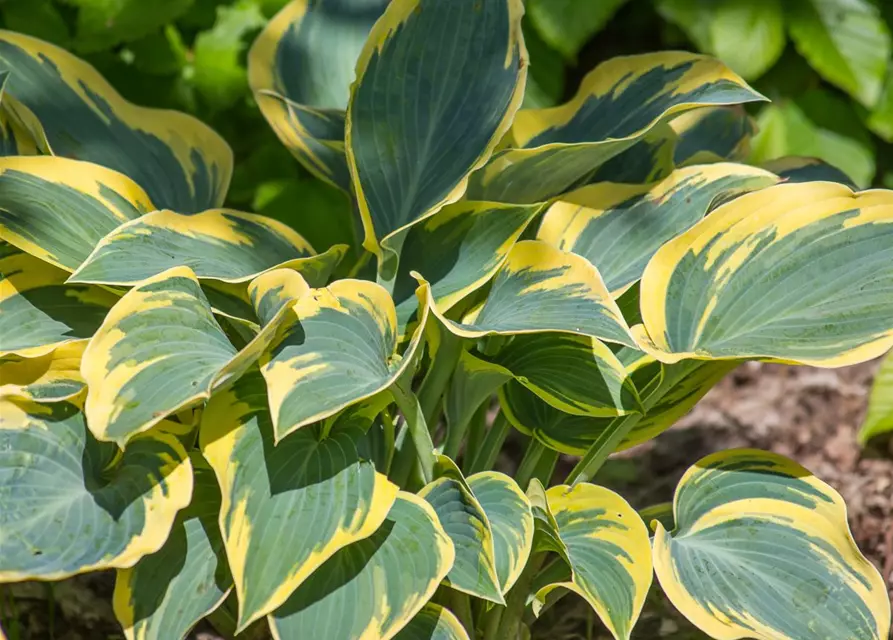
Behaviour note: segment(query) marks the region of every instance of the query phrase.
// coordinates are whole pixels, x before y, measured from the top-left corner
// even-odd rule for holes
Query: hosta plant
[[[220,606],[233,611],[237,632],[258,621],[280,639],[526,638],[535,618],[569,592],[588,603],[614,638],[630,638],[654,575],[672,603],[711,638],[882,640],[891,623],[883,579],[852,542],[841,496],[794,462],[757,450],[724,451],[695,462],[678,485],[673,505],[637,513],[622,497],[591,481],[610,453],[659,436],[730,370],[748,359],[836,367],[873,359],[893,347],[893,192],[854,192],[840,173],[809,159],[790,159],[762,168],[740,164],[753,129],[741,105],[764,99],[719,61],[682,52],[615,58],[590,71],[573,100],[550,110],[521,110],[527,71],[520,0],[294,0],[261,32],[249,56],[249,81],[259,107],[283,143],[317,177],[341,188],[354,204],[360,261],[342,266],[347,246],[313,247],[289,227],[263,216],[221,208],[233,165],[228,147],[214,132],[185,114],[140,108],[123,100],[90,66],[55,46],[9,31],[0,36],[3,158],[0,162],[2,421],[0,425],[0,581],[53,580],[100,569],[117,569],[113,608],[128,638],[178,638]],[[507,438],[527,445],[511,476],[493,468]],[[559,453],[581,456],[568,477],[552,482]],[[296,200],[294,207],[309,221],[319,214]]]

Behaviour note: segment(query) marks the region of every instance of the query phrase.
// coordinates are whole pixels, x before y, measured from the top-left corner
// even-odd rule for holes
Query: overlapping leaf
[[[394,636],[395,640],[469,640],[468,634],[457,618],[448,610],[436,604],[428,603],[417,613],[401,631]]]
[[[344,548],[322,565],[270,618],[271,629],[281,638],[378,638],[385,640],[392,638],[424,607],[452,566],[455,554],[452,544],[441,526],[433,509],[422,498],[400,491],[383,525],[372,536]]]
[[[448,441],[458,443],[461,439],[456,436],[462,434],[481,405],[495,393],[499,387],[512,378],[509,372],[480,359],[463,350],[460,354],[458,361],[450,379],[449,385],[444,399],[443,408],[448,428]]]
[[[32,358],[48,354],[60,345],[90,338],[100,326],[109,310],[119,300],[118,296],[107,291],[86,285],[65,284],[68,273],[21,251],[15,247],[0,241],[0,328],[2,355],[14,354],[21,357]]]
[[[627,184],[641,184],[659,181],[669,176],[676,167],[674,163],[674,151],[677,141],[677,135],[668,124],[658,124],[631,146],[599,166],[584,182],[588,184],[603,182]]]
[[[329,430],[321,424],[299,430],[274,446],[274,436],[264,381],[257,371],[250,371],[228,388],[213,397],[204,412],[199,446],[216,473],[223,495],[220,525],[239,600],[239,628],[243,628],[279,606],[339,549],[373,534],[383,522],[397,495],[397,487],[358,454],[357,445],[370,421],[366,414],[343,414]]]
[[[679,169],[657,185],[620,185],[604,183],[587,186],[563,196],[549,208],[538,232],[538,238],[565,251],[570,251],[586,258],[597,268],[609,290],[616,295],[640,278],[648,262],[662,245],[692,226],[704,216],[716,200],[774,184],[779,179],[768,171],[731,163],[718,163]]]
[[[69,271],[74,271],[87,257],[95,245],[107,234],[120,225],[154,208],[146,193],[131,178],[99,165],[63,158],[42,156],[0,158],[0,238],[39,258]]]
[[[506,594],[520,576],[526,565],[533,543],[534,525],[530,501],[515,481],[504,474],[494,471],[484,471],[467,477],[467,484],[485,513],[493,535],[494,554],[496,575],[501,593]]]
[[[36,357],[26,358],[15,355],[0,356],[0,398],[12,396],[43,402],[53,402],[67,399],[80,393],[86,386],[80,372],[81,358],[87,342],[80,340],[63,344],[50,352]]]
[[[129,291],[110,312],[85,351],[82,372],[89,387],[86,408],[90,426],[97,437],[123,443],[135,434],[148,429],[167,415],[209,396],[214,389],[239,376],[257,360],[274,339],[291,305],[310,290],[299,274],[290,270],[275,270],[262,275],[251,284],[249,291],[263,327],[241,351],[237,351],[218,324],[195,276],[187,267],[176,267],[147,280]]]
[[[657,522],[654,543],[654,568],[663,589],[675,607],[711,637],[726,639],[748,637],[763,640],[792,640],[806,637],[881,640],[890,630],[890,605],[883,579],[857,548],[848,529],[845,504],[838,494],[802,467],[778,455],[753,450],[731,450],[708,456],[691,468],[681,480],[674,499],[675,530],[669,532]]]
[[[538,586],[533,611],[556,589],[568,589],[583,597],[595,611],[616,639],[627,640],[639,616],[652,581],[651,551],[647,526],[622,497],[605,488],[585,483],[573,486],[559,485],[544,492],[541,484],[534,480],[529,491],[538,516],[539,549],[557,551],[570,570],[569,579]]]
[[[122,455],[114,445],[95,441],[86,426],[84,415],[76,405],[66,402],[43,404],[22,400],[1,399],[0,404],[0,510],[3,514],[3,535],[0,539],[0,582],[34,579],[53,580],[92,570],[129,567],[146,554],[154,553],[165,543],[178,511],[188,505],[192,491],[192,469],[185,451],[174,436],[158,431],[134,439]]]
[[[446,583],[453,588],[476,597],[501,605],[505,604],[496,573],[494,541],[494,535],[487,516],[461,472],[452,460],[444,456],[438,456],[435,472],[439,477],[424,487],[419,493],[433,508],[440,522],[453,544],[457,556],[446,578]]]
[[[685,358],[727,359],[765,357],[820,366],[840,366],[868,360],[889,350],[893,341],[893,194],[885,191],[868,191],[855,194],[842,184],[820,183],[778,185],[728,202],[685,233],[661,247],[646,268],[641,287],[642,315],[647,332],[639,331],[642,343],[660,360],[671,363]]]
[[[409,345],[402,354],[397,354],[397,320],[393,300],[379,284],[359,280],[339,280],[323,289],[315,289],[294,307],[295,319],[269,354],[264,357],[261,370],[269,386],[271,412],[277,441],[296,429],[333,415],[345,407],[376,394],[390,386],[401,374],[412,358],[422,336],[428,300],[422,300],[423,317]]]
[[[800,183],[804,182],[821,181],[837,182],[857,191],[857,186],[848,175],[836,167],[817,158],[788,156],[769,161],[763,164],[763,168],[776,174],[787,182]]]
[[[643,393],[644,414],[614,450],[624,450],[656,437],[689,412],[706,393],[729,372],[737,366],[736,362],[687,360],[671,365],[652,364],[630,374],[638,389],[655,388]],[[515,381],[502,386],[499,397],[503,412],[515,428],[560,452],[572,455],[583,455],[593,443],[603,437],[606,431],[616,428],[615,418],[568,414],[550,405]],[[661,378],[653,381],[656,365]]]
[[[515,119],[511,132],[516,148],[499,151],[484,168],[473,176],[467,197],[483,200],[522,203],[545,201],[578,185],[601,165],[632,146],[656,126],[685,111],[696,107],[740,104],[764,99],[720,62],[701,56],[684,53],[659,53],[615,58],[598,66],[584,79],[576,96],[564,105],[550,109],[521,111]]]
[[[222,205],[232,172],[232,152],[222,138],[194,118],[178,112],[138,107],[125,100],[88,64],[62,49],[31,37],[3,30],[0,34],[0,71],[8,71],[10,75],[5,90],[33,113],[43,127],[43,133],[53,154],[91,162],[123,173],[140,185],[155,205],[185,213],[193,213]]]
[[[217,520],[221,502],[221,495],[212,471],[196,451],[190,457],[195,472],[192,502],[178,516],[167,540],[160,550],[141,559],[135,566],[118,570],[113,599],[114,610],[128,640],[181,640],[197,622],[220,605],[233,587],[223,550],[223,544]]]
[[[515,336],[510,343],[493,355],[483,356],[490,366],[513,377],[552,406],[573,414],[596,416],[613,416],[642,411],[641,400],[624,366],[605,344],[588,337],[557,333],[536,334]]]
[[[4,70],[0,75],[0,156],[26,156],[35,155],[45,150],[45,146],[39,147],[39,142],[44,143],[39,134],[40,127],[33,115],[29,112],[11,96],[4,91],[9,72]]]
[[[214,209],[191,215],[182,215],[169,210],[156,211],[119,226],[101,240],[71,277],[71,282],[132,285],[176,266],[187,266],[200,278],[214,279],[232,283],[244,282],[278,266],[298,269],[312,284],[323,285],[347,248],[340,244],[318,257],[304,239],[288,226],[270,218],[226,209]]]
[[[393,293],[401,335],[419,308],[415,294],[418,284],[412,273],[420,274],[431,286],[432,298],[439,311],[444,313],[464,297],[483,285],[491,278],[505,258],[516,240],[539,210],[539,206],[518,206],[463,201],[449,206],[409,229],[402,244],[397,272],[393,277]]]
[[[356,63],[369,32],[388,4],[388,0],[320,0],[310,3],[303,0],[292,0],[270,21],[253,46],[248,56],[249,82],[260,109],[280,139],[302,164],[316,176],[350,193],[351,181],[344,150],[345,116],[350,86],[354,79]]]
[[[347,118],[346,142],[348,161],[366,234],[364,246],[377,253],[390,235],[463,196],[469,173],[484,164],[508,128],[523,97],[528,63],[520,26],[523,9],[521,0],[395,0],[373,28],[357,64],[357,80],[352,89]],[[441,38],[444,33],[452,34],[453,38]]]
[[[487,299],[458,323],[441,318],[448,329],[461,337],[474,338],[492,334],[507,335],[557,331],[598,338],[632,346],[634,342],[622,314],[607,289],[598,271],[587,260],[539,241],[521,241],[514,245],[494,278]]]
[[[756,125],[752,118],[740,107],[710,107],[687,112],[672,120],[671,126],[677,137],[673,160],[677,166],[683,166],[723,161],[745,161],[750,154],[750,140],[756,132]]]

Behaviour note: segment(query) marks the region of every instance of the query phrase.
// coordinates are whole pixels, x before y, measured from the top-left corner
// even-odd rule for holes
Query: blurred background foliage
[[[845,171],[859,186],[893,186],[893,0],[526,0],[525,32],[532,65],[525,107],[547,107],[570,98],[583,76],[600,62],[613,56],[670,49],[699,51],[718,56],[773,101],[751,110],[760,131],[752,141],[751,162],[760,163],[785,155],[817,156]],[[347,199],[338,191],[309,176],[277,140],[253,102],[247,84],[246,59],[249,46],[264,25],[289,0],[0,0],[0,18],[6,28],[40,37],[73,51],[95,65],[125,97],[136,103],[191,112],[218,130],[231,143],[237,163],[227,206],[265,214],[293,225],[319,250],[339,241],[355,245]],[[303,226],[301,211],[325,212],[329,225]]]

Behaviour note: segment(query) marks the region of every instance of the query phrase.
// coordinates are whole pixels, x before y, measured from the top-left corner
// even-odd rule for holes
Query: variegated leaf
[[[644,414],[614,450],[624,450],[653,438],[667,429],[691,410],[696,403],[718,382],[737,366],[736,362],[687,360],[671,365],[653,364],[630,373],[638,389],[645,389],[659,382],[651,393],[643,393]],[[503,412],[515,428],[556,450],[571,455],[583,455],[606,431],[615,427],[614,418],[570,414],[553,407],[515,381],[501,387],[499,397]],[[656,366],[663,380],[652,381]]]
[[[133,285],[173,267],[187,266],[200,278],[214,279],[232,283],[244,282],[277,267],[286,267],[298,270],[317,286],[322,286],[346,250],[345,246],[337,245],[322,255],[315,255],[311,246],[297,233],[285,224],[263,216],[226,209],[214,209],[191,215],[182,215],[169,210],[156,211],[117,227],[102,239],[70,278],[71,282],[123,285]]]
[[[266,324],[240,352],[232,345],[216,320],[194,274],[186,267],[176,267],[147,280],[128,292],[110,312],[85,351],[82,372],[88,385],[86,411],[91,429],[97,437],[123,443],[135,434],[148,429],[166,416],[210,396],[213,390],[238,377],[270,346],[293,303],[311,290],[298,273],[288,270],[276,270],[262,275],[249,286],[249,292],[257,307],[257,314]]]
[[[187,267],[177,267],[152,278],[132,289],[114,306],[84,352],[82,373],[89,387],[85,409],[91,431],[98,439],[116,441],[121,447],[134,435],[148,429],[168,415],[210,395],[218,374],[238,354],[216,321],[195,277]]]
[[[519,236],[539,211],[540,206],[518,206],[461,201],[446,207],[436,214],[411,227],[402,243],[398,269],[394,275],[392,296],[395,300],[400,334],[404,333],[408,324],[417,319],[418,303],[415,293],[418,283],[412,274],[420,274],[431,286],[432,298],[440,312],[445,313],[459,301],[485,284],[494,274]],[[389,274],[380,273],[378,278],[387,280]]]
[[[372,536],[343,548],[313,573],[284,604],[269,617],[274,636],[281,638],[372,638],[388,640],[396,636],[427,603],[452,565],[455,555],[452,543],[441,526],[431,506],[418,496],[400,491],[382,526]]]
[[[494,534],[487,516],[461,472],[452,460],[444,456],[438,456],[435,468],[436,479],[421,489],[418,494],[432,506],[447,535],[451,540],[455,549],[455,560],[444,583],[457,590],[500,605],[505,605],[496,571],[495,561]]]
[[[330,416],[354,403],[379,393],[396,381],[410,362],[423,335],[424,317],[404,353],[397,354],[397,321],[393,300],[379,284],[359,280],[339,280],[323,289],[315,289],[294,307],[295,318],[270,353],[264,356],[261,369],[269,387],[271,412],[277,441],[299,428]],[[423,301],[422,309],[427,309],[427,301]]]
[[[885,584],[877,570],[861,555],[848,529],[845,503],[835,491],[799,465],[777,454],[746,449],[725,451],[706,457],[687,471],[677,488],[674,500],[675,529],[669,532],[658,522],[654,539],[654,565],[660,584],[674,606],[703,631],[716,639],[798,640],[805,637],[832,640],[883,640],[891,627],[890,605]]]
[[[0,334],[2,338],[0,355],[14,354],[21,357],[32,358],[48,354],[62,344],[90,338],[101,325],[106,315],[119,298],[116,294],[92,286],[64,284],[69,273],[27,254],[0,240]]]
[[[647,334],[637,326],[640,342],[658,359],[668,363],[687,358],[718,359],[769,358],[831,368],[860,362],[882,355],[893,345],[893,192],[876,190],[856,194],[841,184],[819,182],[779,185],[740,197],[722,206],[686,232],[664,245],[647,265],[641,284],[642,315]]]
[[[553,331],[592,337],[631,346],[635,344],[620,310],[607,289],[597,269],[585,259],[540,241],[520,241],[513,247],[494,278],[486,300],[464,317],[460,324],[441,318],[449,330],[464,338],[477,338],[493,334],[504,335],[525,334]]]
[[[542,333],[515,336],[510,343],[493,355],[479,356],[496,370],[507,373],[551,405],[569,413],[594,416],[614,416],[642,411],[641,400],[624,366],[604,343],[588,337],[557,333]]]
[[[765,99],[725,66],[712,58],[686,53],[672,52],[613,58],[597,67],[585,77],[576,96],[566,104],[554,108],[519,112],[512,127],[511,136],[516,147],[497,152],[483,169],[473,176],[468,191],[469,198],[502,202],[528,203],[545,201],[577,186],[601,165],[632,146],[654,128],[684,111],[703,106],[746,103]]]
[[[651,548],[647,526],[623,498],[608,489],[587,483],[572,486],[558,485],[545,492],[546,504],[537,499],[541,516],[538,520],[542,533],[549,541],[544,548],[553,550],[557,544],[561,561],[566,562],[570,571],[569,579],[540,586],[535,595],[534,613],[553,590],[564,588],[576,593],[585,599],[617,640],[628,640],[641,611],[652,580]],[[542,491],[537,482],[532,488],[534,492]]]
[[[139,107],[122,98],[93,67],[60,48],[32,37],[8,31],[0,31],[0,69],[11,73],[5,90],[31,112],[41,124],[46,141],[54,155],[91,162],[118,171],[134,180],[157,206],[185,213],[193,213],[222,205],[232,172],[232,152],[222,138],[195,118],[177,112]]]
[[[114,612],[128,640],[182,640],[195,624],[222,604],[232,588],[232,579],[226,562],[221,535],[217,523],[221,502],[221,494],[212,471],[196,451],[190,455],[195,474],[192,500],[189,506],[179,513],[167,540],[160,550],[143,558],[133,567],[118,570],[113,598]]]
[[[762,167],[775,173],[781,178],[788,182],[797,183],[819,181],[837,182],[846,186],[855,191],[858,187],[847,174],[836,167],[817,158],[801,157],[785,157],[767,162]]]
[[[68,271],[74,271],[87,257],[93,248],[105,235],[121,225],[155,208],[144,191],[128,177],[99,165],[70,159],[45,156],[0,158],[0,238],[39,258]],[[0,35],[0,52],[3,43]]]
[[[689,111],[672,120],[671,126],[677,137],[673,160],[678,167],[726,161],[745,162],[750,155],[750,141],[757,131],[756,122],[740,107],[710,107]]]
[[[248,283],[229,283],[213,280],[205,280],[200,283],[202,290],[215,314],[224,318],[232,320],[256,333],[259,328],[260,323],[248,293]]]
[[[874,380],[866,415],[859,432],[859,440],[863,443],[876,436],[887,433],[893,432],[893,351],[890,351],[882,362]]]
[[[329,429],[321,423],[296,432],[275,445],[264,380],[255,369],[212,398],[204,412],[200,434],[200,448],[216,473],[223,495],[220,524],[239,602],[239,629],[244,629],[248,624],[277,608],[330,557],[341,548],[373,534],[385,518],[399,490],[369,462],[360,458],[356,447],[371,419],[364,414],[343,414]]]
[[[0,156],[24,156],[37,155],[48,151],[42,136],[42,130],[34,115],[13,97],[5,92],[5,85],[9,76],[9,71],[2,71],[0,81]]]
[[[659,181],[668,177],[676,167],[673,158],[677,137],[673,129],[667,124],[659,124],[631,146],[598,167],[592,175],[586,179],[587,185],[602,182],[629,184],[641,184]]]
[[[436,604],[428,603],[417,613],[401,631],[394,636],[394,640],[469,640],[468,633],[456,617],[448,610]]]
[[[486,471],[469,476],[466,483],[484,511],[492,531],[496,574],[501,593],[505,595],[517,581],[525,567],[532,548],[534,532],[534,524],[530,501],[515,481],[504,474],[494,471]]]
[[[348,162],[365,230],[364,247],[378,253],[391,235],[459,199],[465,190],[469,173],[484,164],[510,126],[523,98],[527,69],[527,55],[521,34],[522,0],[394,0],[373,28],[357,64],[357,80],[352,89],[345,130]],[[454,34],[452,38],[439,37],[444,33]]]
[[[27,358],[15,355],[0,356],[0,397],[18,397],[41,402],[54,402],[68,399],[80,393],[86,386],[80,372],[81,358],[86,345],[86,340],[79,340],[60,345],[50,352],[36,357]]]
[[[548,209],[538,232],[538,238],[558,248],[575,253],[587,259],[597,268],[609,290],[616,295],[640,278],[649,260],[661,246],[701,220],[716,200],[769,186],[777,182],[778,178],[769,172],[739,164],[719,163],[676,170],[665,180],[655,185],[623,185],[604,183],[587,186],[563,196]]]
[[[291,0],[267,25],[250,50],[248,57],[249,83],[259,107],[276,134],[294,156],[317,177],[350,193],[351,181],[344,150],[345,109],[348,103],[350,85],[354,81],[356,63],[372,26],[383,12],[390,0]]]
[[[87,429],[84,416],[79,407],[68,402],[41,404],[23,400],[1,399],[0,404],[0,513],[4,514],[0,544],[0,583],[33,579],[57,580],[79,573],[101,569],[129,567],[164,544],[178,511],[189,504],[193,484],[192,469],[185,451],[175,437],[160,430],[134,439],[122,454],[113,444],[96,441]]]

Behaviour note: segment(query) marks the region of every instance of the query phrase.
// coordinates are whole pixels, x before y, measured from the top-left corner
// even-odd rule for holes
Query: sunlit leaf
[[[136,183],[126,176],[96,164],[46,156],[0,157],[0,238],[39,258],[68,271],[74,271],[87,257],[93,248],[107,233],[155,208],[145,193]]]
[[[616,296],[640,278],[648,262],[661,246],[701,220],[717,200],[771,185],[779,180],[776,176],[764,170],[732,163],[719,163],[682,168],[657,185],[619,185],[606,183],[587,186],[563,196],[548,209],[536,237],[558,248],[578,254],[595,265],[609,290]]]
[[[831,368],[861,362],[883,354],[893,346],[893,298],[889,294],[893,281],[893,193],[879,190],[856,194],[839,183],[781,184],[737,198],[719,208],[689,230],[663,246],[647,266],[641,285],[642,315],[647,332],[637,331],[642,343],[656,357],[667,363],[690,357],[709,359],[769,358]]]
[[[158,431],[134,439],[122,455],[114,445],[94,440],[78,407],[67,402],[47,404],[1,399],[0,404],[0,508],[4,515],[3,535],[0,539],[0,582],[35,579],[57,580],[79,573],[101,569],[129,567],[164,544],[178,511],[189,503],[192,491],[192,469],[185,451],[174,436]]]
[[[30,37],[3,30],[0,34],[0,69],[11,72],[5,89],[39,119],[52,152],[57,155],[91,162],[119,171],[132,179],[142,187],[156,206],[170,208],[181,213],[192,213],[222,205],[232,170],[232,153],[225,141],[209,128],[192,117],[178,112],[139,107],[123,99],[93,67],[60,48]]]
[[[678,485],[674,501],[675,529],[669,532],[658,522],[654,539],[654,565],[660,584],[674,606],[711,637],[729,640],[746,637],[762,640],[792,640],[806,637],[877,640],[885,638],[890,627],[890,605],[885,584],[877,570],[859,553],[847,526],[846,509],[840,495],[801,466],[776,454],[747,449],[721,452],[704,458],[688,471]]]
[[[70,278],[71,282],[133,285],[173,267],[187,266],[199,277],[235,283],[247,281],[276,267],[287,267],[300,271],[313,284],[322,285],[344,253],[345,246],[339,245],[316,257],[311,246],[298,234],[286,225],[265,217],[226,209],[215,209],[192,215],[182,215],[169,210],[156,211],[119,226],[102,239]]]
[[[466,189],[468,174],[485,163],[508,128],[523,97],[527,63],[520,23],[523,10],[521,0],[395,0],[373,28],[357,64],[357,80],[352,89],[346,128],[347,157],[366,234],[364,247],[379,253],[379,244],[399,230],[459,199]],[[455,34],[451,39],[440,38],[443,33]]]
[[[85,383],[80,371],[82,354],[86,346],[85,339],[62,344],[49,353],[35,357],[25,358],[15,355],[0,356],[0,398],[12,396],[43,402],[52,402],[64,400],[76,395],[85,388]]]
[[[221,604],[232,588],[232,581],[223,551],[223,544],[217,521],[221,503],[221,495],[212,471],[197,452],[190,456],[195,474],[192,500],[189,506],[179,513],[167,540],[160,550],[143,558],[133,567],[118,570],[113,599],[114,612],[128,640],[181,640],[196,623]]]
[[[305,0],[291,0],[270,22],[255,42],[248,56],[249,82],[260,109],[281,141],[306,168],[319,178],[350,193],[352,187],[344,150],[345,112],[358,58],[372,26],[381,15],[390,0],[320,0],[310,3]]]
[[[46,354],[63,344],[90,338],[101,325],[106,315],[119,298],[116,294],[88,285],[66,284],[67,272],[23,252],[4,242],[0,242],[0,328],[2,355],[13,354],[31,359]]]
[[[374,283],[357,280],[339,280],[322,289],[315,289],[294,307],[294,320],[262,362],[261,370],[269,386],[271,412],[277,441],[299,428],[330,416],[350,405],[380,392],[397,380],[411,360],[421,338],[424,318],[403,354],[397,354],[397,320],[393,301],[382,287]]]
[[[517,147],[497,152],[486,166],[472,177],[468,191],[468,198],[515,203],[541,202],[578,186],[601,165],[629,148],[656,127],[678,114],[697,107],[729,105],[764,100],[762,96],[749,87],[732,71],[716,60],[692,54],[675,52],[650,54],[615,58],[601,64],[585,77],[576,96],[566,104],[551,109],[523,110],[516,115],[511,131],[512,140]]]
[[[270,617],[271,629],[281,638],[393,638],[423,608],[451,567],[455,556],[452,544],[441,526],[433,509],[422,499],[412,494],[399,492],[391,510],[381,527],[370,537],[345,547],[326,562]]]
[[[263,377],[251,370],[226,390],[214,396],[205,410],[200,435],[201,450],[215,471],[223,494],[220,523],[239,602],[239,629],[277,608],[332,555],[350,543],[370,537],[384,520],[397,494],[397,488],[357,453],[357,444],[370,421],[363,415],[343,414],[329,430],[320,424],[297,431],[274,446],[274,436]]]
[[[541,533],[547,536],[547,550],[559,545],[561,561],[566,562],[570,571],[569,579],[538,586],[533,605],[535,614],[551,592],[557,589],[568,589],[585,599],[617,640],[628,640],[641,611],[652,580],[651,553],[648,531],[643,521],[622,497],[605,488],[586,483],[573,486],[561,485],[550,488],[537,502],[540,512],[539,524]],[[530,491],[541,494],[542,489],[537,480]]]

